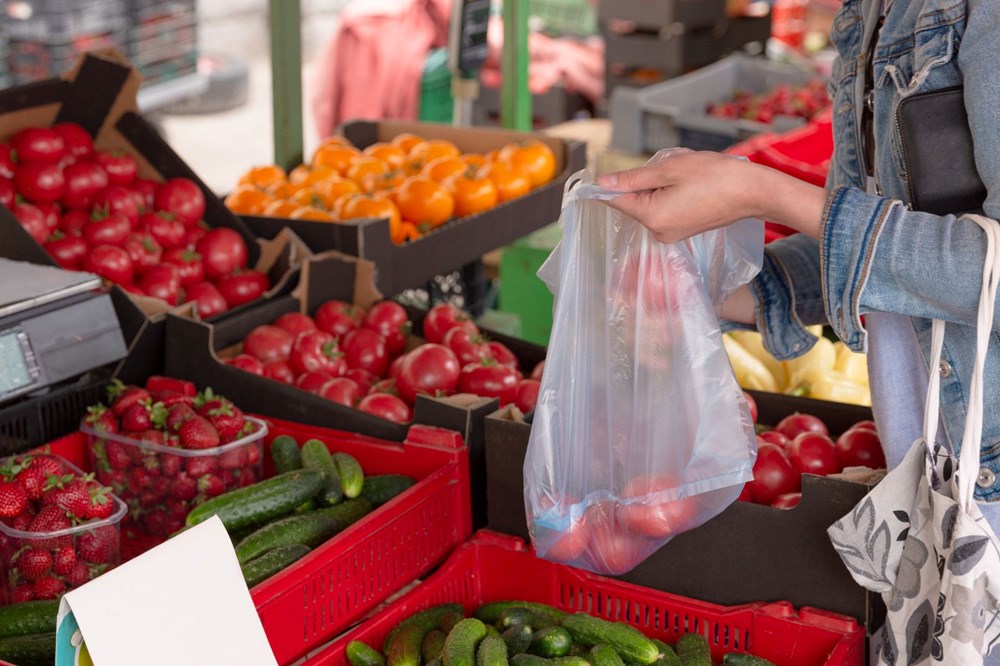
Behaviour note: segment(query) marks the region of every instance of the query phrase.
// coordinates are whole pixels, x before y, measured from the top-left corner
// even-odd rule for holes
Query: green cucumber
[[[537,616],[545,621],[547,626],[557,625],[568,614],[547,604],[523,601],[501,601],[482,605],[474,612],[474,617],[488,624],[496,624],[500,619],[502,614],[506,611],[513,608],[523,608],[533,611]],[[534,628],[543,628],[539,626]]]
[[[301,458],[301,454],[299,446],[295,439],[287,435],[283,435],[275,438],[271,443],[271,456],[277,474],[282,474],[302,468]]]
[[[500,637],[501,635],[498,629],[493,625],[485,625],[486,629],[486,636],[493,636]]]
[[[448,635],[446,639],[442,655],[442,666],[476,666],[476,650],[479,643],[486,635],[485,624],[476,618],[468,618],[458,622]]]
[[[710,647],[707,641],[702,635],[693,633],[686,633],[676,642],[675,647],[676,652],[683,666],[712,666],[712,663]]]
[[[568,655],[573,641],[568,631],[559,625],[538,630],[533,635],[531,643],[528,649],[529,653],[548,658],[562,657]]]
[[[531,627],[526,625],[520,625],[511,627],[502,633],[502,638],[506,641],[509,656],[513,656],[527,652],[532,640],[533,632]]]
[[[397,634],[403,629],[409,626],[419,626],[422,630],[421,643],[425,634],[437,628],[442,618],[447,614],[456,612],[461,613],[462,605],[455,603],[448,603],[435,606],[415,614],[401,621],[390,633],[383,644],[383,651],[388,656],[390,645]]]
[[[363,470],[358,460],[349,454],[342,452],[337,452],[332,454],[332,458],[338,474],[344,496],[350,499],[356,498],[361,494],[365,480]]]
[[[585,659],[589,659],[589,650],[578,643],[574,642],[571,646],[570,650],[567,656],[574,657],[580,657]]]
[[[443,666],[442,661],[440,658],[438,658],[426,663],[425,666]]]
[[[615,650],[607,644],[599,644],[592,647],[589,654],[589,660],[593,666],[625,666],[624,662]]]
[[[274,548],[259,556],[240,565],[248,588],[251,588],[273,576],[304,556],[311,550],[308,546],[300,544],[289,544]]]
[[[0,640],[0,659],[21,666],[50,666],[55,663],[56,636],[54,632],[40,633],[6,637]]]
[[[369,500],[376,508],[386,503],[415,484],[416,480],[408,476],[392,474],[365,477],[360,496]]]
[[[363,498],[358,498],[344,501],[335,506],[317,509],[301,515],[318,515],[332,519],[335,523],[337,532],[342,531],[372,512],[373,508],[370,502]]]
[[[6,606],[0,606],[0,638],[23,635],[56,632],[56,621],[60,603],[57,599],[50,601],[32,601]]]
[[[454,612],[443,615],[439,624],[439,628],[446,634],[450,633],[455,626],[461,621],[465,619],[464,613],[459,612]]]
[[[281,546],[296,544],[314,548],[324,542],[336,533],[338,524],[333,518],[324,516],[315,511],[283,518],[263,526],[245,538],[236,545],[235,550],[239,563],[243,564],[262,555],[268,551]]]
[[[660,657],[654,664],[654,666],[682,666],[682,663],[680,659],[677,655],[673,647],[657,639],[653,639],[653,643],[660,649]]]
[[[290,513],[303,502],[318,493],[325,479],[319,472],[304,469],[283,474],[215,497],[194,508],[185,519],[188,527],[202,523],[214,515],[218,516],[227,530],[231,532],[256,525],[260,525]]]
[[[423,627],[416,625],[410,625],[400,629],[392,638],[386,651],[387,666],[421,666],[421,652],[423,640],[427,632]]]
[[[578,613],[563,618],[561,624],[569,633],[574,641],[589,647],[599,644],[606,644],[613,648],[623,660],[646,666],[654,663],[659,657],[660,651],[658,647],[639,631],[630,626],[611,622],[582,613]]]
[[[476,666],[508,666],[508,659],[507,646],[504,640],[497,634],[488,635],[483,638],[479,645],[476,656]],[[487,625],[488,630],[493,625]]]
[[[725,655],[722,663],[727,666],[775,666],[774,663],[766,659],[743,653],[729,653]]]
[[[506,629],[515,626],[530,626],[533,630],[540,629],[552,626],[558,626],[558,622],[554,623],[542,616],[532,610],[522,607],[513,607],[505,610],[501,613],[496,625],[502,629]]]
[[[351,666],[384,666],[385,660],[381,654],[364,642],[355,640],[349,642],[345,650],[346,655]]]
[[[555,658],[545,658],[525,653],[516,655],[510,660],[511,666],[592,666],[587,658],[576,656],[570,656]]]
[[[339,503],[343,498],[343,490],[337,469],[332,456],[326,445],[318,439],[311,439],[302,444],[301,451],[301,457],[303,468],[320,472],[324,478],[323,486],[318,496],[322,503],[329,506]]]
[[[310,498],[294,509],[294,513],[302,513],[310,511],[316,509],[318,506],[315,498]]]
[[[445,641],[447,635],[445,631],[435,629],[426,634],[423,640],[421,652],[424,662],[428,662],[441,658]]]

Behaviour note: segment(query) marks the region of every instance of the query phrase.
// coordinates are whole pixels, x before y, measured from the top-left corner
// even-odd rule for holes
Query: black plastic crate
[[[569,92],[562,86],[554,86],[544,93],[532,95],[532,122],[534,130],[543,129],[573,119],[578,113],[585,113],[589,116],[593,115],[594,109],[585,97],[577,93]],[[499,127],[501,123],[501,101],[499,88],[482,87],[473,108],[473,124],[477,126]]]
[[[711,26],[725,14],[726,0],[607,0],[598,4],[598,19],[604,23],[616,20],[628,21],[641,28],[652,28],[659,29],[672,23],[678,23],[688,27]]]
[[[11,82],[18,85],[60,76],[73,67],[81,55],[88,51],[107,48],[122,49],[124,44],[124,21],[119,29],[106,32],[73,35],[65,34],[51,35],[42,40],[13,38],[7,39],[6,58]]]
[[[130,60],[140,71],[146,83],[169,80],[195,71],[197,63],[197,14],[194,0],[159,1],[155,0],[127,0],[129,24],[126,37],[127,53]]]

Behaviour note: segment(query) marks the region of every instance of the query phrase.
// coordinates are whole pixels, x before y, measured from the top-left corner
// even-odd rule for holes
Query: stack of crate
[[[127,33],[127,51],[129,59],[142,75],[146,86],[165,82],[196,71],[198,54],[197,41],[197,18],[195,0],[127,0],[129,25]]]

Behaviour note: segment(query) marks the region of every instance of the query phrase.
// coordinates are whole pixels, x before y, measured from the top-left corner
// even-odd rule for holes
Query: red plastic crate
[[[719,660],[728,651],[747,651],[775,662],[779,666],[851,666],[864,664],[864,631],[852,618],[805,607],[797,612],[786,602],[725,607],[698,601],[610,579],[536,558],[521,539],[484,530],[468,543],[460,547],[440,570],[367,622],[354,629],[305,663],[309,666],[346,666],[345,646],[354,639],[379,647],[395,624],[418,611],[440,603],[461,602],[469,614],[481,603],[505,600],[525,600],[551,604],[566,611],[584,612],[613,621],[626,621],[652,637],[671,642],[688,630],[704,634],[711,645],[713,658]],[[712,575],[708,570],[691,575]]]

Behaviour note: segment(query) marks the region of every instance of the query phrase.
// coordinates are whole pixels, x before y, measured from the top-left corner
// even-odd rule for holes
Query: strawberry
[[[87,408],[88,414],[84,421],[95,430],[110,433],[115,433],[119,432],[118,422],[114,413],[110,411],[103,405],[99,404]]]
[[[117,536],[114,527],[107,526],[81,535],[77,540],[77,552],[79,557],[88,562],[95,564],[106,564],[111,562],[117,540]]]
[[[163,446],[167,445],[167,434],[161,431],[153,429],[149,429],[139,434],[138,438],[142,441],[151,444],[159,446]]]
[[[223,440],[231,441],[237,439],[245,423],[245,419],[243,413],[236,406],[229,403],[207,411],[205,415],[216,429]]]
[[[24,489],[20,483],[10,481],[5,482],[0,482],[0,517],[7,518],[13,518],[24,512],[28,509],[28,497]]]
[[[183,460],[179,455],[173,454],[161,453],[159,458],[161,474],[165,477],[170,478],[176,477],[180,472]]]
[[[123,411],[121,415],[121,426],[123,430],[129,433],[141,432],[152,428],[152,420],[149,407],[142,403],[135,403]]]
[[[41,499],[45,489],[48,475],[41,465],[35,466],[32,464],[20,472],[16,477],[16,481],[20,484],[28,499],[36,501]]]
[[[72,587],[77,587],[89,582],[91,577],[88,565],[82,561],[76,561],[76,562],[72,570],[66,576],[66,582]]]
[[[197,392],[196,386],[192,382],[156,375],[149,377],[146,382],[146,389],[151,392],[170,392],[192,397],[196,396]]]
[[[24,584],[16,586],[12,596],[12,602],[16,604],[35,600],[34,590],[32,584]]]
[[[104,519],[110,517],[114,512],[115,506],[110,496],[110,489],[92,482],[88,484],[89,504],[87,515],[87,519]]]
[[[165,477],[159,476],[151,479],[149,488],[150,492],[158,498],[166,497],[170,493],[171,480]]]
[[[60,580],[51,576],[46,576],[35,581],[33,587],[33,591],[36,599],[43,600],[55,599],[64,592],[66,588],[64,583]]]
[[[28,469],[40,469],[45,473],[46,477],[51,476],[58,476],[64,472],[63,466],[54,456],[42,454],[32,458]]]
[[[72,526],[72,525],[64,510],[54,505],[43,506],[32,520],[28,527],[28,531],[35,532],[49,532],[66,529]]]
[[[191,508],[188,502],[178,498],[170,498],[166,504],[166,509],[168,514],[172,520],[179,520],[184,521],[189,513]]]
[[[196,396],[195,401],[195,405],[200,415],[206,416],[209,411],[220,408],[228,404],[233,404],[227,399],[214,393],[210,387]]]
[[[157,509],[150,512],[144,516],[145,530],[151,534],[166,536],[170,535],[170,518],[166,511],[162,509]]]
[[[86,481],[82,479],[74,479],[61,488],[56,488],[50,491],[43,500],[43,504],[53,504],[63,509],[75,521],[82,522],[87,520],[90,512],[90,491]]]
[[[179,431],[181,446],[186,449],[203,450],[218,447],[220,443],[220,437],[214,426],[206,418],[196,415],[184,423]]]
[[[67,546],[56,550],[53,559],[53,566],[56,574],[66,576],[70,574],[76,565],[76,552],[72,546]]]
[[[219,466],[223,469],[238,469],[246,466],[248,458],[247,455],[247,447],[242,445],[224,452],[219,456]]]
[[[150,476],[158,477],[160,474],[160,461],[157,453],[152,451],[146,451],[143,457],[142,466],[148,472]]]
[[[168,535],[174,535],[183,530],[186,526],[186,521],[182,518],[170,518],[166,526],[166,531]]]
[[[120,380],[116,379],[107,389],[112,411],[114,415],[120,417],[133,406],[145,402],[151,398],[149,391],[145,389],[134,386],[126,386]]]
[[[38,548],[33,548],[23,552],[14,563],[20,574],[20,576],[29,581],[35,581],[45,576],[51,571],[53,564],[53,558],[49,551]]]
[[[153,397],[167,409],[179,404],[183,404],[194,407],[194,399],[190,396],[178,394],[157,394]]]
[[[198,415],[195,410],[191,405],[181,403],[173,406],[168,410],[168,414],[165,421],[165,427],[168,432],[178,432],[183,425],[190,419]]]
[[[194,478],[184,474],[176,477],[172,479],[170,487],[170,493],[172,497],[179,500],[188,501],[194,499],[198,492],[198,483]]]
[[[159,495],[154,494],[150,489],[139,494],[139,506],[144,510],[159,504]]]
[[[129,446],[116,442],[108,441],[106,444],[106,451],[108,462],[113,470],[126,470],[133,466],[133,462]]]
[[[12,529],[20,531],[27,531],[34,517],[34,516],[30,509],[12,518],[5,518],[1,520]]]
[[[134,467],[129,473],[127,484],[128,489],[133,495],[137,495],[146,490],[150,477],[149,473],[142,467]]]
[[[261,446],[259,442],[246,446],[247,450],[247,467],[256,467],[260,461],[261,457],[262,457]]]
[[[204,494],[209,498],[217,496],[221,494],[225,491],[225,485],[220,477],[212,474],[208,474],[199,478],[197,483],[199,492]]]
[[[244,470],[244,472],[239,478],[238,483],[238,487],[242,488],[247,487],[256,483],[257,481],[253,474],[250,473],[249,470]]]

